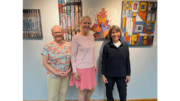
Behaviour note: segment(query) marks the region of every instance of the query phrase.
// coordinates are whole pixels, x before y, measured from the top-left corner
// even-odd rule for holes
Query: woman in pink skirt
[[[95,56],[94,40],[94,36],[91,34],[89,34],[89,30],[92,22],[89,16],[85,16],[81,19],[80,23],[81,31],[74,36],[73,36],[72,40],[71,51],[71,60],[72,64],[73,72],[71,77],[70,86],[72,86],[75,84],[78,89],[78,100],[81,101],[88,101],[93,92],[94,92],[96,84],[96,78],[95,74],[97,73],[97,70]],[[85,95],[85,91],[87,89],[86,93]]]

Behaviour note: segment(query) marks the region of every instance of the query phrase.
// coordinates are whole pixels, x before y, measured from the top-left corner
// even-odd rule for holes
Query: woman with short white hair
[[[69,42],[63,41],[63,30],[61,26],[57,25],[56,25],[52,27],[51,32],[52,30],[52,35],[54,39],[53,41],[45,45],[41,53],[43,56],[43,65],[47,70],[46,74],[47,76],[47,80],[48,98],[49,100],[47,101],[57,101],[57,94],[58,96],[58,101],[65,101],[66,95],[67,90],[70,77],[71,67],[70,58],[71,60],[71,46]]]

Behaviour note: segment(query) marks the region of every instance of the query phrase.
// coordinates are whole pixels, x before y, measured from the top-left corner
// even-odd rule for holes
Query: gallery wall
[[[59,24],[58,9],[58,0],[23,0],[23,9],[40,9],[41,15],[43,38],[42,40],[23,40],[23,100],[48,100],[47,84],[46,83],[47,79],[46,74],[46,70],[42,64],[42,58],[41,53],[43,46],[53,40],[51,33],[51,29],[53,25]],[[128,85],[127,92],[127,99],[155,98],[157,98],[157,22],[155,25],[154,37],[154,41],[152,46],[129,46],[130,53],[131,67],[131,80]],[[121,16],[122,0],[82,0],[82,15],[89,15],[92,19],[93,24],[94,22],[94,15],[100,12],[102,7],[107,11],[107,19],[110,20],[110,25],[116,25],[120,26],[121,20]],[[95,40],[95,50],[97,62],[97,66],[99,70],[98,74],[96,75],[97,81],[97,86],[95,92],[92,94],[91,99],[106,99],[105,92],[105,86],[102,81],[100,72],[101,64],[100,64],[103,46],[109,40]],[[69,100],[77,99],[77,90],[75,86],[68,88],[66,99]],[[115,99],[119,99],[118,92],[115,85],[113,93]],[[135,0],[130,0],[133,1]],[[145,0],[140,0],[143,1]]]

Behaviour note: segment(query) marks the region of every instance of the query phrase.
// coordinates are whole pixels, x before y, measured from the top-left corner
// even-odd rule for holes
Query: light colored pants
[[[48,94],[49,100],[47,101],[57,101],[57,94],[58,96],[58,101],[65,101],[67,89],[68,87],[70,76],[70,75],[65,78],[55,78],[47,77],[47,84]]]

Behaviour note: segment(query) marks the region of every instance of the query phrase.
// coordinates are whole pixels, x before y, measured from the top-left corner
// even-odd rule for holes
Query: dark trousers
[[[113,94],[114,93],[112,93],[115,82],[116,82],[117,87],[118,89],[120,100],[121,101],[126,101],[126,97],[127,93],[126,94],[127,88],[126,90],[127,85],[125,81],[126,77],[115,77],[105,76],[108,82],[109,83],[104,84],[106,85],[106,93],[107,101],[114,101]]]

